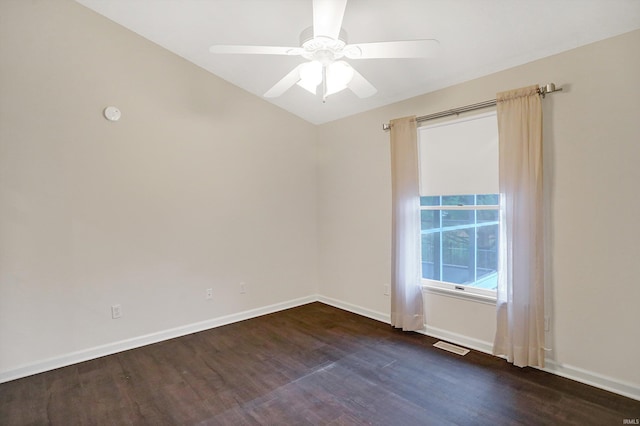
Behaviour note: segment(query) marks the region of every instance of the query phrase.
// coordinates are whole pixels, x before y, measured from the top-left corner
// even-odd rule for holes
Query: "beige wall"
[[[389,315],[389,298],[383,294],[383,285],[390,280],[390,187],[388,134],[380,130],[392,118],[410,115],[422,115],[494,98],[496,92],[538,83],[555,82],[566,90],[544,99],[546,196],[548,219],[548,312],[551,318],[548,346],[552,368],[561,373],[566,370],[594,380],[626,382],[628,391],[640,397],[639,340],[640,266],[637,257],[640,238],[640,199],[637,195],[640,181],[640,109],[638,102],[640,94],[640,30],[419,97],[320,126],[319,131],[319,167],[320,287],[324,295],[381,315]],[[469,342],[490,345],[493,337],[493,309],[456,299],[426,294],[427,326]]]
[[[189,324],[315,294],[317,290],[315,127],[229,84],[72,1],[11,1],[0,1],[0,319],[0,373],[43,360]],[[101,110],[108,105],[118,106],[124,115],[117,124],[103,119]],[[122,304],[123,318],[111,320],[110,305]],[[205,288],[213,288],[213,301],[204,300]],[[247,294],[239,294],[239,282],[246,282]]]

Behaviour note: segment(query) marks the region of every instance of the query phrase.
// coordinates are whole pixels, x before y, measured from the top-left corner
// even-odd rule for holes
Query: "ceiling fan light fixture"
[[[323,74],[323,66],[320,62],[316,61],[313,61],[302,64],[299,69],[299,73],[300,79],[297,84],[301,87],[315,95],[317,86],[322,82]]]
[[[335,61],[328,66],[326,71],[327,87],[326,94],[327,96],[338,92],[347,88],[354,76],[354,70],[349,64],[344,61]]]

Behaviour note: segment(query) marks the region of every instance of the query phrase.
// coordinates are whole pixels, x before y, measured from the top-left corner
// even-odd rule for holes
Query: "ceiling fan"
[[[313,25],[302,32],[300,38],[300,47],[224,45],[214,45],[209,48],[211,53],[222,54],[256,54],[301,56],[309,61],[298,65],[263,95],[267,97],[278,97],[296,84],[316,95],[318,86],[322,84],[323,103],[328,96],[348,88],[361,98],[372,96],[377,92],[376,88],[348,63],[342,58],[355,59],[394,58],[419,58],[432,56],[440,43],[434,39],[426,39],[347,44],[346,32],[341,27],[347,0],[313,0]]]

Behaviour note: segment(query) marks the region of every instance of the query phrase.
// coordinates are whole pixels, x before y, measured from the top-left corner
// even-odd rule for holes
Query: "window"
[[[432,287],[486,296],[495,297],[497,285],[499,228],[498,162],[497,125],[495,112],[419,129],[421,242],[422,270],[423,284]]]
[[[427,283],[438,286],[442,283],[450,283],[446,287],[461,290],[468,290],[463,287],[472,287],[482,294],[493,295],[497,287],[498,245],[499,236],[498,207],[498,194],[479,194],[475,195],[451,196],[421,196],[421,226],[422,278],[431,281]]]

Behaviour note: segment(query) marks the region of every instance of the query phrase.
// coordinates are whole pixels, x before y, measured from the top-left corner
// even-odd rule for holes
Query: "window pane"
[[[440,235],[439,231],[434,233],[422,234],[422,277],[426,279],[440,280]]]
[[[482,226],[477,229],[477,255],[476,278],[476,283],[472,286],[492,290],[497,290],[498,247],[499,235],[499,228],[497,224],[495,225]]]
[[[474,210],[442,210],[442,226],[445,227],[465,225],[470,225],[474,224]]]
[[[497,288],[498,247],[499,231],[499,211],[497,207],[493,207],[488,210],[475,209],[474,204],[481,206],[494,206],[498,201],[498,194],[469,195],[421,197],[421,205],[436,206],[434,210],[421,210],[422,278],[493,291]],[[454,209],[448,206],[460,204],[467,206],[463,209]]]
[[[464,229],[443,232],[442,263],[443,274],[442,281],[459,284],[471,283],[474,281],[475,263],[474,255],[475,231],[474,227]]]
[[[421,230],[427,230],[441,227],[440,226],[440,210],[421,210]]]
[[[496,210],[478,210],[477,213],[477,223],[493,222],[497,222],[498,220],[498,211]]]
[[[498,205],[499,203],[499,195],[497,194],[478,194],[477,197],[477,202],[476,200],[477,205]]]
[[[474,195],[456,195],[452,196],[442,196],[442,205],[454,205],[458,206],[463,205],[474,205]]]
[[[421,197],[420,198],[420,205],[423,206],[436,206],[440,205],[440,198],[442,197],[436,196],[423,196]]]

